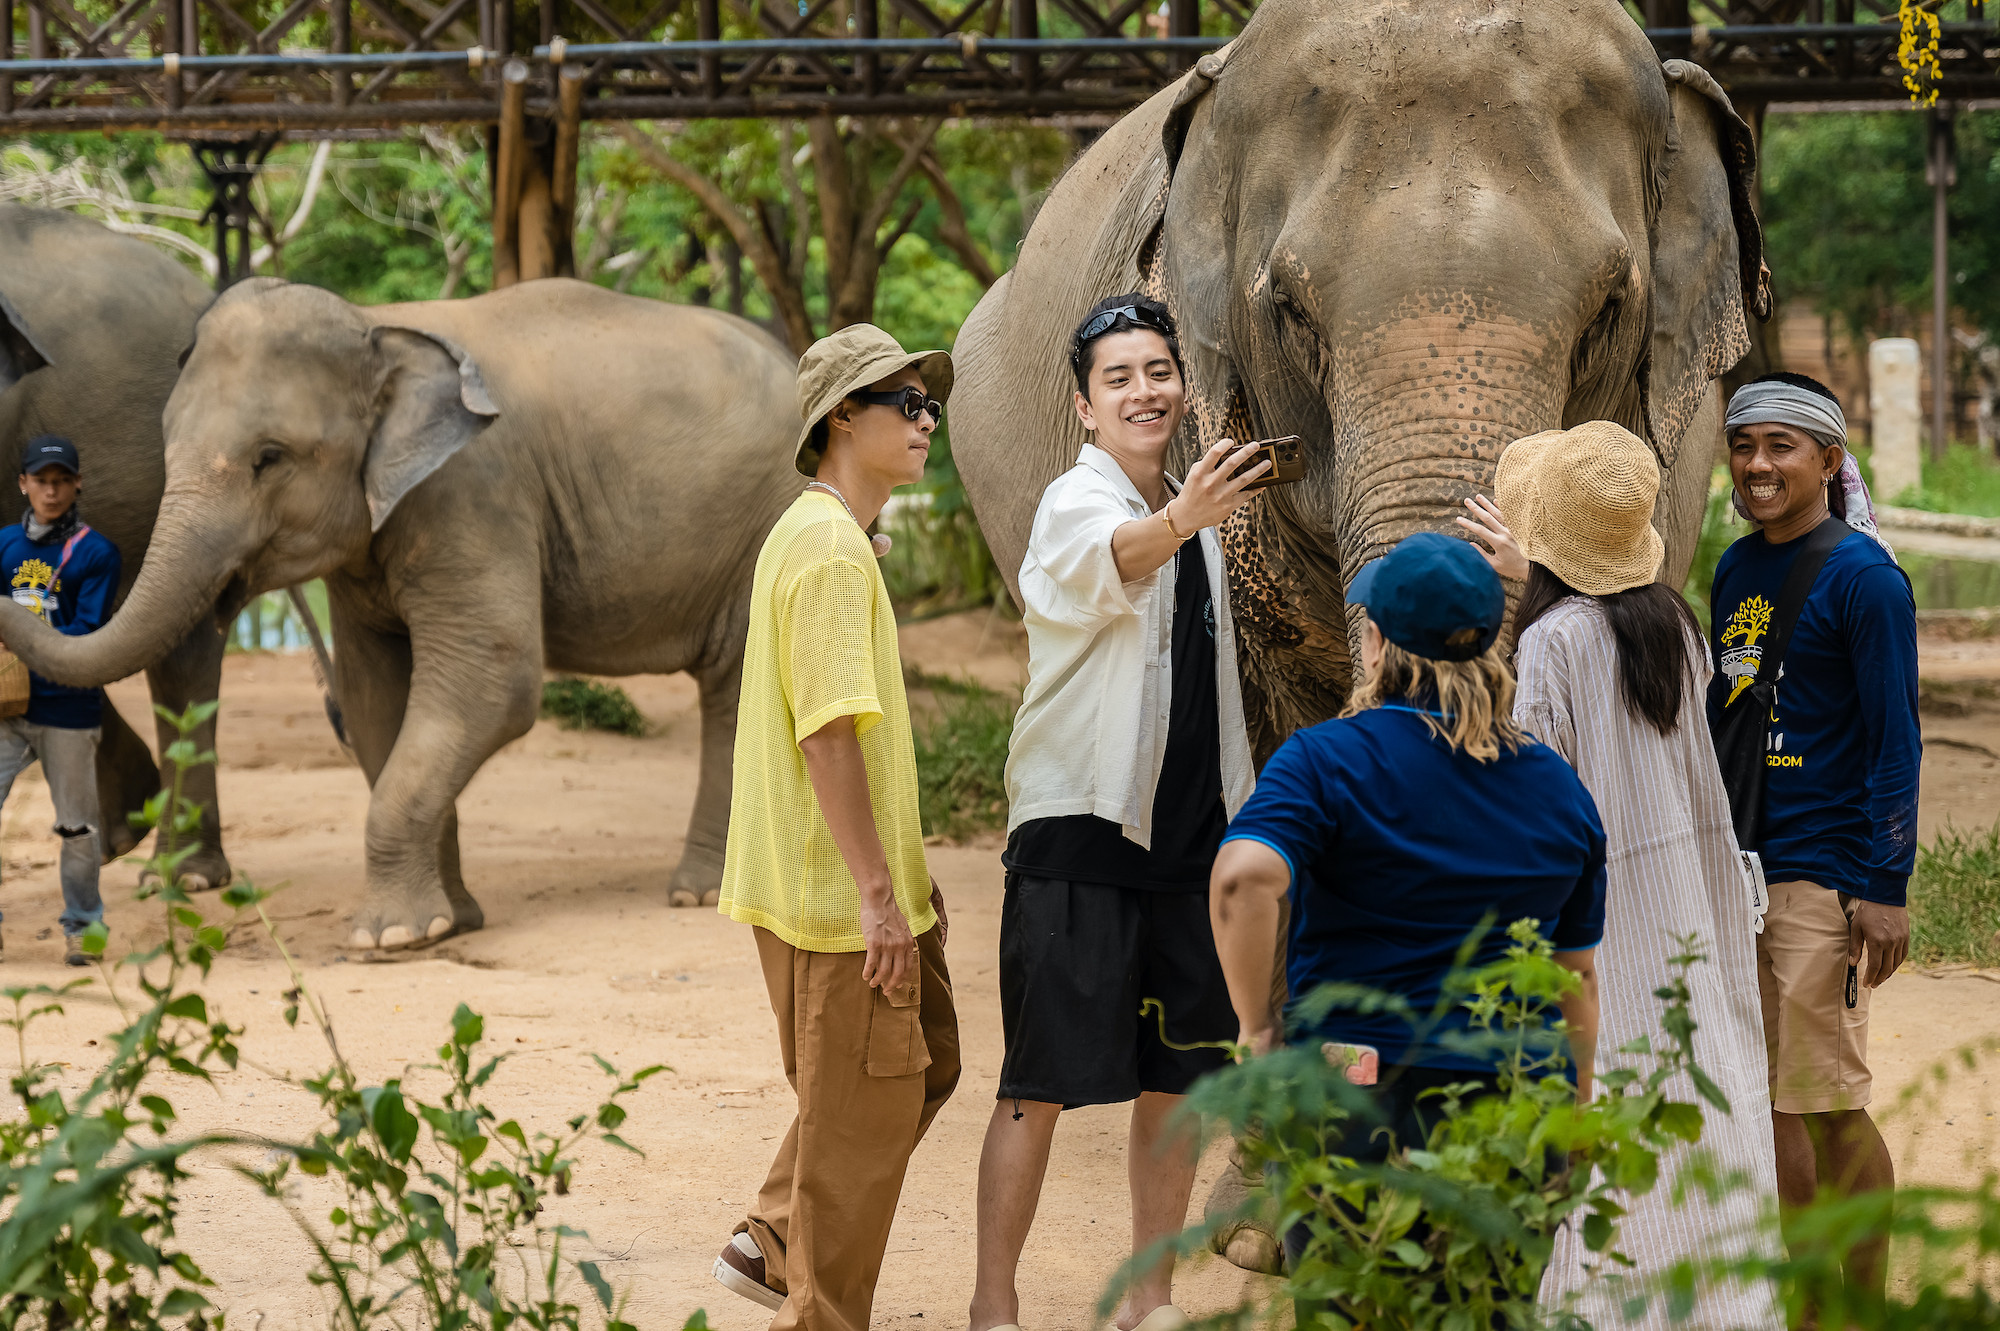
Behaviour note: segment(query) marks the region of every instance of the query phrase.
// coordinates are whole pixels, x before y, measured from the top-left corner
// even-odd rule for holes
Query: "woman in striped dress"
[[[1674,1179],[1693,1151],[1684,1149],[1664,1161],[1659,1185],[1631,1203],[1616,1244],[1637,1266],[1619,1269],[1591,1254],[1572,1228],[1561,1235],[1542,1288],[1544,1306],[1572,1310],[1599,1327],[1778,1329],[1784,1325],[1768,1285],[1720,1284],[1703,1287],[1688,1319],[1671,1322],[1657,1282],[1679,1261],[1729,1257],[1774,1242],[1766,1222],[1777,1201],[1766,1062],[1757,984],[1752,903],[1702,705],[1712,668],[1698,623],[1676,590],[1656,581],[1664,546],[1651,521],[1660,473],[1650,447],[1614,423],[1598,421],[1520,439],[1503,454],[1496,477],[1497,506],[1481,498],[1460,522],[1493,548],[1488,560],[1505,576],[1527,579],[1517,612],[1516,723],[1567,758],[1595,799],[1608,837],[1607,924],[1597,963],[1601,1010],[1597,1066],[1617,1067],[1620,1048],[1643,1036],[1659,1041],[1661,1005],[1653,991],[1668,982],[1677,936],[1696,934],[1709,961],[1690,972],[1698,1061],[1727,1094],[1731,1115],[1708,1109],[1700,1147],[1721,1170],[1747,1181],[1710,1203],[1695,1188],[1676,1205]],[[1627,1322],[1620,1305],[1639,1292],[1653,1293],[1644,1317]],[[1667,1089],[1676,1099],[1696,1099],[1685,1078]]]

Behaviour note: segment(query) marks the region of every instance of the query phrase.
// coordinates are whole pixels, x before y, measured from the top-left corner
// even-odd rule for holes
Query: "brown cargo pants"
[[[765,1259],[768,1282],[788,1296],[770,1331],[865,1331],[909,1157],[959,1080],[959,1034],[942,944],[936,926],[919,937],[919,981],[887,996],[862,981],[865,953],[816,953],[796,949],[761,927],[754,930],[779,1033],[784,1068],[798,1098],[797,1112],[745,1224]]]

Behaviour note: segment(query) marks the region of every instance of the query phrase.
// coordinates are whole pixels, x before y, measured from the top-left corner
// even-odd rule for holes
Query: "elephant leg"
[[[455,893],[447,883],[459,880],[455,799],[479,768],[499,747],[527,732],[534,720],[540,680],[539,640],[494,642],[493,625],[436,624],[410,644],[412,668],[392,747],[374,775],[367,827],[367,895],[354,918],[351,946],[392,950],[423,945],[483,924],[483,915],[460,883]],[[380,722],[371,703],[357,696],[363,714],[349,730],[366,767],[379,749]],[[500,590],[491,597],[471,596],[469,604],[496,604],[512,597]],[[342,707],[353,707],[344,684]],[[388,689],[372,703],[387,704]]]
[[[197,625],[163,658],[146,672],[154,704],[179,714],[190,705],[218,699],[225,640],[221,632],[205,620]],[[182,886],[191,892],[226,887],[234,877],[223,846],[215,763],[191,765],[180,772],[182,795],[202,807],[202,819],[198,836],[202,848],[183,863],[180,871]],[[217,720],[213,716],[196,729],[193,738],[198,753],[215,750]],[[156,730],[161,754],[179,737],[177,729],[156,716]],[[173,782],[176,765],[162,760],[159,773],[161,782]]]
[[[668,894],[670,906],[711,906],[717,903],[723,870],[732,788],[734,743],[740,692],[741,652],[695,673],[700,687],[702,717],[701,770],[695,803],[686,834],[683,855],[669,883]]]
[[[100,816],[100,847],[104,864],[126,855],[137,846],[142,836],[129,820],[161,786],[160,772],[149,749],[114,706],[105,702],[96,759]]]

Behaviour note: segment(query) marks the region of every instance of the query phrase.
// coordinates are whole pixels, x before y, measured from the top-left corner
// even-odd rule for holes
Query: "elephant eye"
[[[268,467],[282,459],[285,453],[282,447],[274,443],[265,443],[259,447],[253,466],[253,475],[261,475]]]

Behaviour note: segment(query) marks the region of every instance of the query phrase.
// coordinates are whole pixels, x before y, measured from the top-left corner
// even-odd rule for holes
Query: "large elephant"
[[[353,919],[352,946],[398,950],[481,925],[484,916],[462,881],[454,800],[487,757],[534,723],[545,667],[607,675],[689,671],[701,686],[703,768],[684,855],[668,887],[671,900],[712,899],[720,880],[748,590],[761,538],[800,485],[790,454],[797,421],[792,359],[756,326],[727,314],[622,296],[575,280],[537,281],[465,300],[359,308],[322,289],[261,278],[231,287],[203,316],[166,410],[166,489],[151,556],[120,612],[97,634],[63,639],[17,608],[0,603],[0,634],[43,674],[74,684],[116,678],[201,620],[227,621],[252,593],[324,576],[331,609],[337,700],[372,791],[367,824],[367,893]]]
[[[1176,450],[1184,466],[1202,439],[1304,435],[1310,475],[1242,509],[1223,531],[1239,625],[1246,708],[1259,752],[1339,709],[1350,684],[1351,641],[1361,625],[1344,607],[1343,588],[1362,565],[1414,530],[1452,528],[1463,498],[1489,489],[1500,449],[1516,436],[1594,418],[1612,418],[1651,442],[1667,472],[1656,522],[1667,540],[1666,580],[1684,579],[1696,543],[1718,421],[1715,381],[1748,350],[1746,305],[1768,314],[1759,229],[1750,205],[1753,139],[1719,87],[1697,66],[1660,60],[1616,1],[1409,0],[1265,0],[1239,38],[1114,126],[1067,172],[1039,214],[1013,271],[982,300],[957,340],[954,450],[989,544],[1011,581],[1045,483],[1071,464],[1084,437],[1069,404],[1068,334],[1096,298],[1138,288],[1162,297],[1178,316],[1192,407]]]
[[[164,484],[162,414],[178,372],[177,359],[213,294],[187,269],[152,246],[74,214],[0,205],[0,465],[16,465],[26,440],[43,433],[62,434],[76,443],[84,469],[82,518],[117,544],[123,557],[123,597],[144,569]],[[107,860],[131,850],[138,839],[126,817],[158,789],[161,777],[146,746],[113,707],[105,709],[98,761],[103,851]],[[179,712],[192,702],[214,700],[219,686],[224,640],[218,625],[205,619],[157,640],[146,654],[132,657],[122,674],[146,668],[153,702]],[[227,885],[231,872],[223,847],[213,765],[188,768],[182,789],[204,807],[202,849],[184,863],[181,871],[192,888]],[[196,736],[202,748],[213,747],[213,721]],[[156,721],[162,749],[176,736],[171,727]]]

